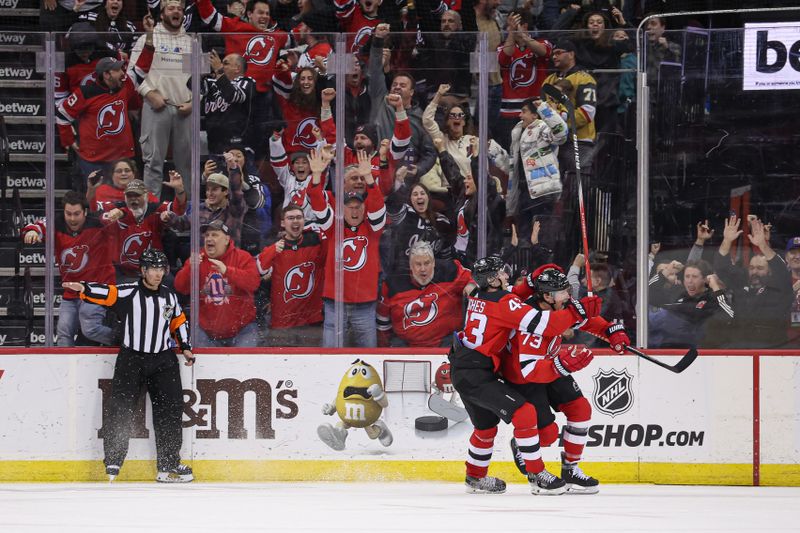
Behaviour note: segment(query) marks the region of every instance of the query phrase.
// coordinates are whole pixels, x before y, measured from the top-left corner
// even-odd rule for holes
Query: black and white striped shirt
[[[80,296],[84,300],[113,309],[124,323],[124,335],[121,346],[140,352],[157,353],[172,348],[172,334],[181,350],[191,350],[189,339],[188,323],[174,292],[161,285],[158,290],[148,289],[140,279],[138,282],[115,285],[108,285],[100,283],[85,283],[85,290]]]

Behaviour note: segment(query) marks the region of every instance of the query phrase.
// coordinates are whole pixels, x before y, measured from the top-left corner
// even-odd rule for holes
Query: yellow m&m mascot
[[[320,439],[333,449],[339,451],[344,450],[349,427],[364,428],[370,439],[378,439],[383,446],[390,446],[393,441],[393,436],[384,422],[379,419],[384,408],[388,406],[388,399],[383,389],[381,379],[374,367],[365,362],[357,359],[349,368],[341,380],[335,400],[332,404],[327,403],[323,405],[322,412],[327,415],[337,414],[340,419],[335,426],[326,423],[319,426],[317,432]]]

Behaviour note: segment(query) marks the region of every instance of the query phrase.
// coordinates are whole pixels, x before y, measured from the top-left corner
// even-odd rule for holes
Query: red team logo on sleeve
[[[250,39],[246,45],[245,56],[248,62],[257,65],[269,65],[273,58],[275,46],[275,42],[272,37],[264,35],[259,35]]]
[[[120,262],[124,264],[126,263],[138,266],[140,257],[143,251],[149,247],[151,240],[152,232],[148,231],[143,232],[134,233],[126,237],[121,246]]]
[[[88,263],[89,259],[89,247],[85,245],[77,245],[63,250],[60,259],[60,263],[64,270],[64,273],[77,273],[82,271]]]
[[[96,136],[99,139],[105,136],[111,136],[119,134],[125,128],[125,103],[121,100],[117,100],[104,106],[98,111],[97,118],[98,122]]]
[[[537,76],[537,72],[535,58],[528,56],[515,59],[511,64],[509,68],[509,77],[511,88],[518,88],[531,86],[535,83]]]
[[[358,236],[345,239],[343,243],[342,257],[344,269],[348,271],[357,271],[364,267],[367,261],[367,254],[368,238],[364,236]]]
[[[292,143],[295,145],[300,145],[310,150],[316,147],[317,140],[313,132],[313,128],[318,127],[317,121],[315,117],[309,117],[304,119],[298,124]]]
[[[435,293],[429,293],[413,300],[404,306],[403,328],[408,329],[414,326],[420,327],[432,323],[436,318],[438,314],[438,307],[437,302],[439,296]]]
[[[315,266],[313,262],[305,262],[301,264],[293,267],[284,275],[284,291],[283,296],[284,302],[288,302],[293,299],[301,299],[306,298],[313,292],[315,284]]]

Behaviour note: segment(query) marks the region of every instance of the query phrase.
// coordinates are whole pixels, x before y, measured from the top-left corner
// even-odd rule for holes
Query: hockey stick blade
[[[542,94],[553,99],[554,100],[563,104],[570,111],[572,110],[573,106],[567,94],[561,92],[558,88],[553,85],[549,84],[544,84],[542,87]]]
[[[625,350],[636,355],[661,367],[669,370],[675,373],[681,373],[692,364],[698,355],[697,349],[692,348],[686,353],[676,365],[669,365],[649,356],[638,350],[629,346],[625,346]]]
[[[462,422],[468,418],[468,414],[465,409],[446,400],[439,394],[432,394],[428,400],[428,406],[430,410],[439,415],[455,422]]]

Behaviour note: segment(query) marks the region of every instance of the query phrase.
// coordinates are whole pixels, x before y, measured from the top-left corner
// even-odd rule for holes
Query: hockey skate
[[[373,424],[364,428],[367,434],[370,439],[378,439],[381,444],[386,447],[390,446],[393,441],[393,436],[389,429],[386,425],[385,422],[379,419]]]
[[[156,482],[169,483],[187,483],[194,480],[193,473],[191,467],[183,464],[180,464],[174,468],[158,472],[156,478]]]
[[[117,476],[118,476],[120,471],[120,467],[116,465],[107,465],[105,471],[109,478],[109,482],[113,482]]]
[[[323,424],[317,427],[317,433],[321,441],[323,442],[331,448],[337,451],[341,451],[345,449],[345,442],[348,434],[346,429],[341,427],[335,427],[329,424]]]
[[[515,465],[522,475],[527,476],[527,471],[524,459],[523,459],[516,442],[515,438],[512,437],[510,443],[512,454],[513,459],[514,457],[514,463]]]
[[[562,478],[566,484],[567,492],[571,494],[594,494],[599,492],[599,481],[583,472],[577,463],[570,463],[566,461],[562,451]]]
[[[536,474],[528,473],[527,475],[530,485],[532,494],[539,495],[560,495],[566,493],[566,485],[565,481],[550,473],[546,469]]]
[[[465,480],[466,490],[467,493],[478,494],[503,494],[506,490],[506,483],[499,478],[491,477],[476,478],[468,475]]]

